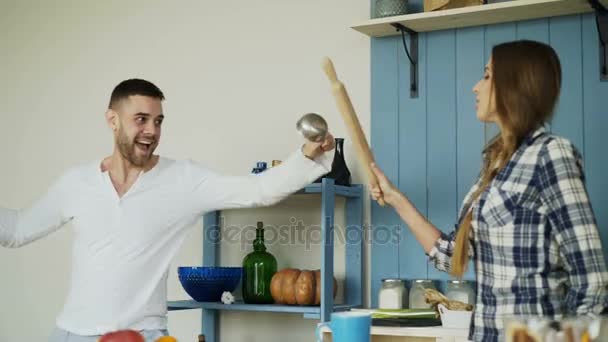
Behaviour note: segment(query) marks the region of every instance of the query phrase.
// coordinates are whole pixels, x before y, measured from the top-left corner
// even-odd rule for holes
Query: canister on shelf
[[[464,303],[471,304],[475,304],[474,292],[473,288],[470,282],[463,280],[449,280],[447,283],[446,296],[448,299],[453,300],[460,301]]]
[[[408,0],[375,0],[374,16],[375,18],[395,16],[406,14],[408,13]]]
[[[408,291],[402,279],[393,279],[389,278],[387,279],[382,279],[382,286],[379,292],[379,301],[378,301],[380,309],[402,309],[407,308],[408,303]]]
[[[430,308],[430,304],[426,303],[424,289],[428,288],[437,290],[432,280],[428,279],[418,279],[413,281],[412,280],[412,284],[409,295],[409,304],[412,309]]]
[[[258,174],[264,172],[267,168],[267,163],[262,161],[258,161],[256,164],[256,166],[252,169],[251,174]]]
[[[261,171],[263,171],[267,169],[267,163],[262,161],[260,161],[256,163],[256,168],[260,170]]]

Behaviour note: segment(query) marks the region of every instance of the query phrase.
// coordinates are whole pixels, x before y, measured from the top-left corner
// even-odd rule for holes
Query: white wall
[[[296,120],[304,113],[314,111],[325,115],[336,137],[346,133],[320,65],[322,56],[330,56],[347,87],[365,130],[369,131],[369,39],[349,28],[352,23],[368,18],[368,0],[246,1],[34,1],[0,0],[0,205],[16,208],[26,206],[42,193],[55,177],[69,166],[101,158],[112,151],[111,133],[104,125],[103,114],[112,88],[124,78],[139,77],[155,82],[166,94],[165,111],[166,119],[159,153],[176,158],[190,158],[203,161],[226,173],[246,174],[257,160],[282,159],[302,142],[294,130]],[[19,250],[0,249],[0,341],[44,341],[51,330],[66,293],[70,270],[71,228],[67,228]],[[227,313],[222,316],[223,341],[311,341],[315,322],[298,316],[280,316],[276,314]],[[273,208],[229,212],[226,219],[235,224],[254,224],[259,218],[270,224],[288,224],[291,216],[298,215],[308,224],[316,224],[316,204],[305,199],[293,199]],[[198,226],[192,233],[173,263],[170,279],[170,299],[188,299],[175,274],[176,265],[200,265],[202,233]],[[170,332],[184,342],[195,341],[200,325],[200,311],[170,313]],[[279,266],[314,267],[319,249],[271,248],[279,260]],[[222,261],[227,264],[240,262],[247,251],[229,245],[222,254]],[[361,180],[361,171],[346,144],[347,160],[357,182]],[[343,271],[343,257],[336,262],[338,277]]]

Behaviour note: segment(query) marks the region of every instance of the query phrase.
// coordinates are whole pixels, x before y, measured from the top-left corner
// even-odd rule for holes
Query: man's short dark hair
[[[142,79],[130,79],[123,81],[116,86],[112,92],[109,104],[109,108],[114,109],[117,104],[122,100],[126,99],[131,96],[138,95],[150,97],[162,100],[166,99],[165,98],[163,93],[157,86],[150,82]]]

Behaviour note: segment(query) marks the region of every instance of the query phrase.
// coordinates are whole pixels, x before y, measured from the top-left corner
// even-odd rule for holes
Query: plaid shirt
[[[473,204],[470,197],[479,185],[474,186],[466,197],[460,212],[460,222],[470,208],[472,212],[472,237],[469,251],[475,266],[477,292],[475,310],[471,324],[470,338],[476,341],[493,341],[504,340],[503,321],[504,317],[533,315],[557,318],[569,315],[598,314],[608,305],[606,290],[608,278],[596,222],[585,187],[580,154],[568,140],[548,134],[541,127],[526,138],[507,164]],[[428,255],[436,268],[442,271],[449,271],[456,231],[439,239]]]

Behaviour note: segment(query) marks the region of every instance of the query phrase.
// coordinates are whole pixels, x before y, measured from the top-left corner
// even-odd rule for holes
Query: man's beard
[[[152,140],[152,144],[149,145],[148,150],[144,155],[136,153],[136,145],[135,141],[139,138],[136,137],[131,141],[122,128],[120,128],[118,133],[117,142],[118,149],[121,155],[130,163],[134,166],[138,167],[142,167],[146,165],[148,161],[152,158],[155,147],[155,139],[147,139]]]

